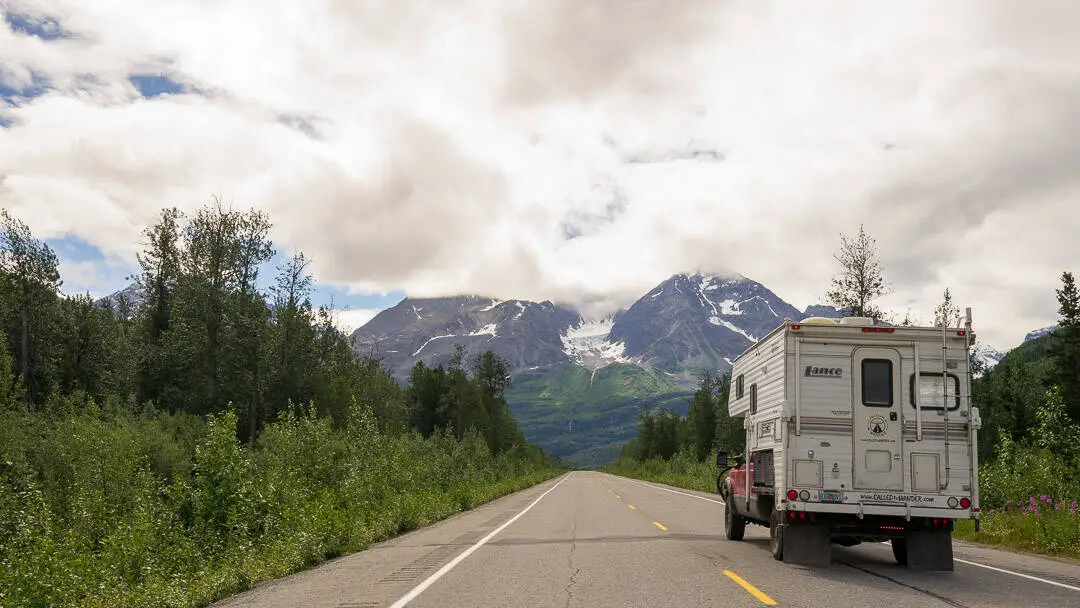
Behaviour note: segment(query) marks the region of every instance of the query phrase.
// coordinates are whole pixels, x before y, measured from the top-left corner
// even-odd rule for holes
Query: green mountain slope
[[[579,466],[597,466],[613,460],[623,444],[635,435],[638,414],[644,409],[661,407],[685,413],[692,393],[681,388],[670,379],[657,377],[637,366],[628,364],[615,364],[593,372],[581,366],[569,365],[533,370],[517,375],[506,393],[510,407],[528,441],[542,447],[546,452]]]

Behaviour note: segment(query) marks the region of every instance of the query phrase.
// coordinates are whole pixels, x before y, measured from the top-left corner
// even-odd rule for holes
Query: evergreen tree
[[[447,391],[443,396],[440,405],[442,417],[451,422],[456,436],[460,438],[464,436],[472,429],[483,437],[487,438],[490,446],[492,434],[487,412],[479,383],[470,378],[464,366],[466,352],[464,346],[459,344],[449,362],[447,369]]]
[[[275,287],[271,288],[274,305],[267,340],[268,389],[263,420],[272,420],[292,402],[300,403],[311,396],[310,383],[315,366],[313,345],[315,340],[314,315],[310,298],[313,280],[307,269],[309,262],[302,252],[298,252],[279,267]]]
[[[494,453],[499,453],[523,442],[523,437],[510,411],[505,395],[505,390],[510,384],[511,379],[507,362],[488,349],[474,358],[474,379],[478,387],[482,404],[486,413],[488,428],[488,443]]]
[[[853,240],[841,233],[841,251],[833,256],[841,267],[840,275],[833,278],[831,287],[826,293],[826,301],[845,312],[850,311],[851,316],[869,317],[878,320],[883,319],[883,313],[874,303],[875,299],[887,293],[887,288],[877,256],[874,240],[868,236],[861,225],[858,234]]]
[[[695,452],[697,459],[702,462],[714,447],[717,427],[715,392],[717,380],[712,374],[706,373],[702,379],[700,384],[691,401],[688,415],[693,435]]]
[[[30,405],[44,400],[52,385],[49,331],[58,290],[61,285],[56,254],[45,243],[33,237],[30,227],[4,210],[0,210],[0,270],[7,302],[14,310],[17,321],[14,328],[7,322],[8,329],[17,329],[11,334],[19,336],[17,355],[19,375],[25,388],[25,398]]]
[[[143,231],[144,250],[136,256],[142,272],[136,277],[138,287],[145,300],[143,306],[143,344],[138,374],[138,396],[140,400],[159,400],[165,384],[170,381],[170,373],[175,367],[165,346],[164,338],[170,327],[175,292],[179,281],[180,267],[180,211],[174,207],[163,210],[157,223]]]
[[[714,386],[717,425],[716,436],[716,449],[733,454],[745,452],[746,431],[743,427],[743,418],[733,418],[728,413],[728,406],[731,383],[730,373],[726,373],[718,379]]]
[[[1060,320],[1058,330],[1053,333],[1050,355],[1053,362],[1053,382],[1059,386],[1065,410],[1074,421],[1080,422],[1080,298],[1074,277],[1071,272],[1064,272],[1061,277],[1062,287],[1056,291],[1059,307]]]

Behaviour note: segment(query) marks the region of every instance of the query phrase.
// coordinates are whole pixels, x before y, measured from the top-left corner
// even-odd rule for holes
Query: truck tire
[[[737,513],[732,495],[728,494],[725,504],[725,535],[728,540],[740,541],[744,538],[746,521]]]
[[[773,510],[770,519],[770,551],[775,560],[783,561],[783,527],[779,511]]]
[[[907,549],[906,538],[893,538],[891,541],[892,549],[894,557],[898,565],[904,566],[908,565]]]

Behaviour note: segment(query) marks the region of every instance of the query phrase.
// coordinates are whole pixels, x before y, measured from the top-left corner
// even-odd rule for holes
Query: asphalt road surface
[[[216,604],[219,608],[252,606],[332,608],[417,607],[679,607],[700,606],[757,607],[768,605],[816,608],[859,606],[898,608],[983,607],[1080,608],[1080,566],[954,542],[955,572],[917,572],[895,565],[888,543],[833,548],[833,566],[823,569],[786,565],[770,557],[767,528],[748,525],[745,541],[733,542],[723,538],[723,506],[714,494],[699,493],[593,472],[574,472],[314,569],[265,584]]]

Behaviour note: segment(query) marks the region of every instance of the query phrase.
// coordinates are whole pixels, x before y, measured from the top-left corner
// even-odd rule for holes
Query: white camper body
[[[869,319],[849,318],[841,320],[815,319],[785,323],[745,351],[733,364],[728,414],[743,418],[746,431],[747,463],[731,471],[722,488],[735,527],[747,522],[769,525],[777,558],[802,563],[828,563],[831,543],[853,544],[865,540],[892,540],[898,562],[951,570],[951,530],[955,519],[979,518],[977,441],[979,411],[971,405],[969,347],[973,339],[970,328],[953,328],[874,326]]]

